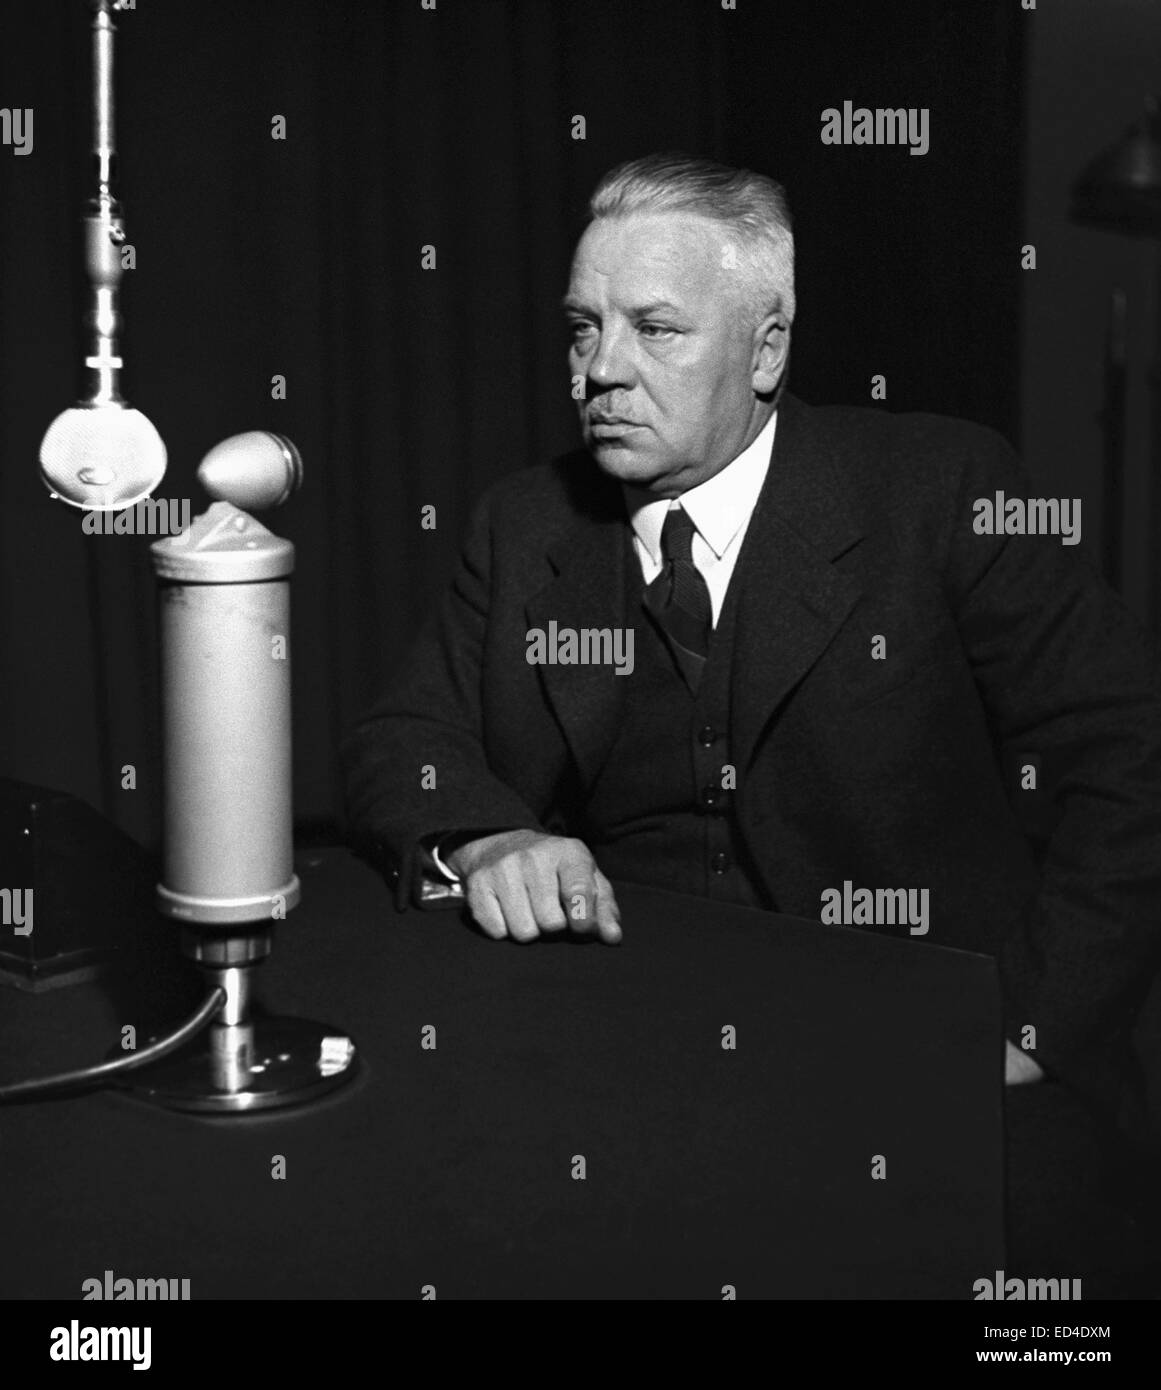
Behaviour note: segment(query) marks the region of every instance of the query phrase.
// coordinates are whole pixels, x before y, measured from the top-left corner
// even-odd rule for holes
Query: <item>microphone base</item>
[[[117,1090],[135,1099],[178,1111],[216,1114],[257,1112],[309,1103],[349,1082],[359,1070],[355,1043],[339,1030],[311,1020],[265,1014],[239,1024],[214,1023],[182,1050],[118,1079]]]

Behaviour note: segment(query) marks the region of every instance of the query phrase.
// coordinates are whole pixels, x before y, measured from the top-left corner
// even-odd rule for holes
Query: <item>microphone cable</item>
[[[151,1063],[177,1050],[203,1030],[226,1001],[226,990],[216,986],[195,1013],[177,1029],[141,1051],[108,1062],[53,1075],[0,1086],[0,1103],[38,1096],[59,1090],[92,1084]]]

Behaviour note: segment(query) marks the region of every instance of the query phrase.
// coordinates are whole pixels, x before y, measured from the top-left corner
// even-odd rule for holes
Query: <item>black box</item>
[[[118,959],[156,918],[153,896],[158,871],[152,855],[87,804],[70,794],[0,777],[0,889],[9,891],[0,895],[0,983],[34,991],[93,978]],[[29,889],[31,893],[31,932],[25,934]],[[23,926],[13,919],[23,915]]]

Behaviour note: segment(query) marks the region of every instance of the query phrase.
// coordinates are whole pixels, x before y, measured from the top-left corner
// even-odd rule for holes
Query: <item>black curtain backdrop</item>
[[[441,0],[429,11],[417,0],[141,0],[117,20],[118,192],[139,263],[123,287],[125,395],[155,422],[169,448],[170,469],[157,495],[206,504],[194,477],[201,456],[223,437],[257,427],[288,433],[305,457],[305,485],[287,506],[260,519],[295,543],[293,658],[297,816],[321,826],[341,811],[335,744],[383,682],[448,573],[471,501],[496,478],[577,444],[559,304],[588,195],[600,174],[622,158],[673,147],[770,172],[786,185],[795,217],[799,283],[790,386],[808,401],[869,404],[872,375],[886,375],[888,410],[924,409],[971,418],[1017,437],[1022,18],[1015,0],[966,5],[739,0],[735,11],[714,0]],[[7,7],[0,39],[0,106],[34,109],[34,150],[23,158],[0,146],[0,773],[76,792],[151,846],[161,833],[155,600],[147,537],[83,536],[78,512],[50,499],[35,468],[43,430],[77,395],[84,304],[78,214],[93,185],[89,148],[89,11],[84,0]],[[821,145],[820,111],[849,99],[859,106],[930,107],[931,151]],[[287,399],[271,399],[273,375],[286,376]],[[273,116],[286,117],[286,141],[271,140]],[[424,505],[436,506],[437,529],[420,528]],[[421,269],[422,247],[435,247],[436,269]],[[124,765],[136,768],[136,789],[122,788]]]

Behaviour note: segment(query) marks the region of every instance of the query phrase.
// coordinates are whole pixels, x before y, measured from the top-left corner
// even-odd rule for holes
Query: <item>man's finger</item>
[[[569,929],[581,937],[587,937],[596,931],[596,885],[590,881],[579,880],[575,877],[560,889],[560,902],[562,902]]]
[[[561,895],[556,873],[550,870],[538,873],[533,881],[526,886],[532,913],[539,930],[546,934],[557,934],[567,929],[569,922],[566,913],[566,905],[562,903]]]
[[[588,848],[581,841],[572,841],[557,866],[558,893],[571,931],[579,935],[589,935],[596,931],[595,905],[597,888],[595,877],[595,866]]]
[[[600,871],[596,869],[595,874],[597,893],[595,912],[598,932],[601,939],[609,944],[618,944],[622,939],[623,934],[620,922],[620,912],[611,883]]]
[[[518,942],[525,943],[535,940],[540,934],[532,908],[528,888],[522,875],[518,872],[512,872],[502,878],[496,890],[509,936]]]
[[[473,918],[485,933],[493,939],[503,939],[508,935],[503,914],[496,896],[489,890],[470,886],[466,896],[469,909]]]

